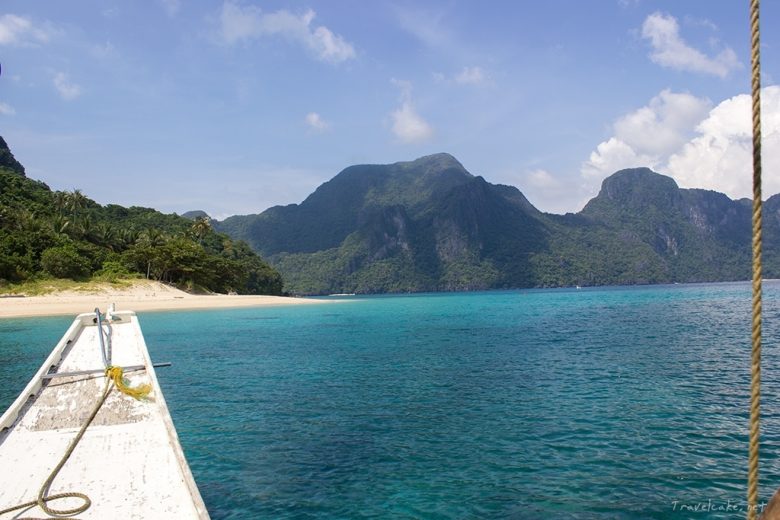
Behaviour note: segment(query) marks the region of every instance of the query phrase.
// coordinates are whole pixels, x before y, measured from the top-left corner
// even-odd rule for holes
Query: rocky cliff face
[[[618,171],[605,180],[598,196],[589,202],[581,214],[623,234],[630,233],[651,247],[664,263],[670,281],[698,281],[744,279],[749,276],[750,206],[743,201],[733,201],[721,193],[696,189],[680,189],[672,179],[645,168]]]
[[[680,189],[672,179],[645,168],[623,170],[606,179],[599,194],[577,215],[558,216],[538,212],[517,188],[493,184],[472,175],[449,154],[436,154],[413,161],[384,165],[351,166],[323,185],[299,205],[272,208],[259,215],[234,216],[215,226],[233,237],[247,240],[254,249],[269,257],[286,278],[289,291],[301,293],[415,291],[428,290],[467,290],[518,287],[707,281],[745,279],[749,277],[750,205],[745,201],[734,201],[722,194],[704,190]],[[780,239],[780,198],[774,197],[765,205],[773,223],[767,226],[766,237],[772,257],[767,263],[770,273],[780,267]]]

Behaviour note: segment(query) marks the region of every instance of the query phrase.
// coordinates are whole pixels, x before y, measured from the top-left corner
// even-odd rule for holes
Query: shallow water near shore
[[[139,314],[152,359],[174,364],[157,372],[189,463],[212,518],[700,518],[734,518],[745,509],[750,347],[750,287],[748,283],[360,297],[328,305]],[[765,283],[764,363],[762,408],[761,497],[767,500],[780,482],[780,282]],[[5,409],[22,389],[73,318],[0,320],[0,408]]]

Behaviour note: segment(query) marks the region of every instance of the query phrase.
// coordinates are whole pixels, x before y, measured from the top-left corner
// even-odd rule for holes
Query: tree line
[[[44,183],[32,180],[9,168],[0,166],[0,283],[11,284],[48,277],[81,280],[93,278],[108,280],[127,277],[142,277],[172,284],[185,289],[244,294],[282,294],[282,276],[251,250],[245,242],[233,240],[212,228],[208,216],[192,220],[173,214],[165,214],[150,208],[132,207],[128,208],[111,204],[103,206],[90,199],[79,190],[67,191],[52,191]]]

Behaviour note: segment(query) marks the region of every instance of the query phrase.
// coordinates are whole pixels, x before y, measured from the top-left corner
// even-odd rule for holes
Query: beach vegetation
[[[118,278],[111,280],[101,279],[95,276],[85,280],[74,280],[63,278],[54,278],[40,274],[34,278],[13,284],[0,284],[3,295],[13,295],[36,296],[45,295],[53,293],[61,293],[65,291],[77,293],[97,293],[108,287],[115,289],[131,288],[137,282],[138,278]]]
[[[14,292],[13,288],[63,279],[85,282],[89,280],[116,282],[126,279],[146,278],[198,291],[246,294],[282,294],[282,276],[247,245],[213,229],[207,216],[192,220],[173,214],[165,214],[150,208],[120,206],[113,204],[102,206],[77,189],[70,191],[53,191],[46,184],[27,178],[22,167],[11,161],[13,157],[0,137],[0,155],[7,158],[6,164],[0,164],[0,284],[5,292]]]
[[[121,280],[136,278],[140,278],[140,273],[134,271],[130,269],[123,263],[119,257],[115,255],[104,261],[101,268],[93,274],[93,279],[102,281],[113,282]]]
[[[48,248],[42,252],[40,260],[40,265],[43,272],[56,278],[67,278],[76,280],[86,278],[90,273],[90,260],[86,257],[81,255],[77,249],[71,244]]]

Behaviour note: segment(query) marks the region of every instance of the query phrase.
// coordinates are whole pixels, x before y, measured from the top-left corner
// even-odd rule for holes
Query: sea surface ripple
[[[358,297],[323,305],[172,313],[142,313],[141,322],[153,360],[174,363],[157,372],[181,441],[212,518],[404,518],[437,519],[494,518],[741,518],[745,511],[750,355],[750,285],[724,284]],[[761,498],[766,501],[780,484],[780,283],[766,281],[761,463]],[[0,320],[0,408],[8,407],[67,327],[70,318]]]

